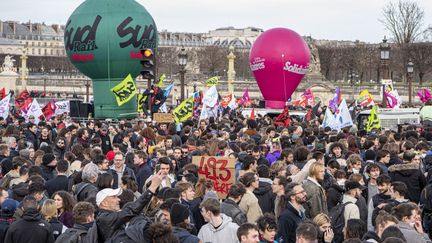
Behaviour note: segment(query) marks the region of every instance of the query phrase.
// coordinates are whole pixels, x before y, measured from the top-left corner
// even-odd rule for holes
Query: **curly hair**
[[[62,198],[63,204],[63,210],[65,211],[72,212],[75,204],[76,203],[72,195],[69,193],[65,191],[56,191],[52,196],[52,200],[57,195]]]
[[[156,243],[179,243],[179,240],[173,233],[171,226],[163,224],[164,223],[154,223],[149,227],[148,232],[149,237],[150,235],[151,242]]]

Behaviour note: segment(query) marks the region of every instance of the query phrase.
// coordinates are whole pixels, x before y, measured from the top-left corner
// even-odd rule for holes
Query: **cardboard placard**
[[[170,123],[174,122],[174,119],[172,114],[170,113],[154,113],[153,115],[153,119],[158,123]]]
[[[198,174],[200,178],[204,178],[208,180],[212,181],[214,188],[218,195],[219,199],[223,199],[227,196],[230,186],[235,183],[235,159],[227,157],[205,156],[192,156],[192,163],[198,166],[199,168]]]

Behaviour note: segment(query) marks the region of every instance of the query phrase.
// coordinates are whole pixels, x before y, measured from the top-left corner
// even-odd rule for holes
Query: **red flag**
[[[309,109],[306,114],[305,117],[305,119],[308,123],[311,119],[312,121],[312,109]]]
[[[26,110],[31,103],[32,103],[33,99],[30,95],[26,89],[25,89],[16,97],[15,102],[15,107],[19,110]]]
[[[277,125],[282,125],[286,127],[289,127],[290,125],[290,119],[288,106],[285,106],[285,107],[282,113],[275,119],[274,124]]]
[[[1,100],[6,97],[6,93],[5,88],[2,88],[0,91],[0,100]]]
[[[251,121],[252,120],[255,120],[256,119],[255,115],[255,111],[253,106],[250,116]]]
[[[53,108],[52,107],[51,102],[48,102],[42,109],[43,115],[44,115],[46,120],[50,120],[51,118],[54,114],[55,113]]]
[[[240,101],[240,104],[247,106],[249,106],[251,104],[251,100],[249,96],[248,89],[249,88],[246,88],[242,97]]]

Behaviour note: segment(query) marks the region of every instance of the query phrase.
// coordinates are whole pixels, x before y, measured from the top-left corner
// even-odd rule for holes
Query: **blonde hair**
[[[57,207],[54,200],[50,199],[47,199],[43,204],[41,208],[41,213],[46,221],[49,221],[54,218],[57,218],[58,214],[57,211]]]
[[[320,170],[325,169],[325,166],[322,164],[318,162],[315,162],[310,166],[309,171],[309,175],[312,176],[316,176]]]
[[[270,168],[272,172],[274,172],[275,175],[278,175],[279,172],[285,170],[287,166],[284,162],[280,161],[273,163]]]
[[[321,213],[317,215],[316,215],[313,220],[313,224],[314,223],[319,226],[321,226],[327,223],[331,223],[331,221],[328,215],[324,214],[325,213]]]

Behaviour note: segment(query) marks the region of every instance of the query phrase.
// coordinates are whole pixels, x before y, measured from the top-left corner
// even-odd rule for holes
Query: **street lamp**
[[[409,95],[408,93],[409,102],[409,106],[413,105],[412,104],[412,74],[414,70],[414,65],[412,61],[410,59],[409,62],[407,64],[407,73],[408,85],[408,89]]]
[[[46,78],[47,79],[45,70],[43,64],[41,68],[43,79],[43,91],[44,91],[43,95],[46,96],[46,80],[47,82]]]
[[[390,47],[385,36],[384,37],[383,42],[381,43],[379,48],[380,52],[381,69],[383,73],[382,75],[382,79],[384,80],[388,80],[389,78],[389,72],[388,61],[390,57]],[[382,106],[383,108],[387,108],[387,104],[385,96],[385,85],[383,82],[382,87]]]
[[[180,69],[180,73],[181,91],[181,101],[185,100],[184,99],[184,95],[185,77],[187,61],[188,56],[186,51],[184,47],[182,46],[180,53],[178,55],[178,62]]]

